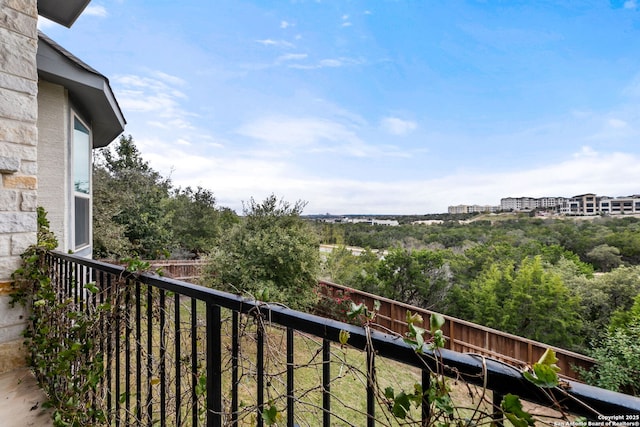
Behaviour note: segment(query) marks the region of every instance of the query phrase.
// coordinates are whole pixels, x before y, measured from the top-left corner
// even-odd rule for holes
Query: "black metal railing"
[[[628,416],[634,421],[640,413],[640,399],[578,383],[569,382],[557,389],[542,389],[525,380],[519,371],[498,361],[471,354],[463,354],[444,349],[435,354],[428,351],[420,356],[411,347],[398,337],[296,311],[274,304],[258,303],[249,299],[192,284],[145,273],[133,274],[122,267],[59,253],[51,253],[46,257],[52,283],[60,301],[69,300],[69,308],[100,316],[96,347],[103,356],[105,372],[90,405],[102,408],[110,425],[213,426],[254,424],[260,426],[278,421],[278,425],[380,425],[390,419],[391,403],[383,399],[377,387],[383,382],[398,383],[404,376],[428,390],[432,381],[440,376],[448,376],[471,387],[479,386],[481,399],[489,402],[486,412],[500,425],[499,401],[509,393],[519,396],[522,400],[548,406],[555,401],[571,413],[596,420],[605,420],[614,415]],[[433,421],[435,408],[425,392],[422,405],[411,414],[417,425],[427,425]],[[349,404],[345,395],[363,395],[361,406]],[[340,331],[349,332],[348,347],[340,344]],[[389,378],[381,378],[383,364],[391,365]],[[58,330],[61,337],[68,331]]]

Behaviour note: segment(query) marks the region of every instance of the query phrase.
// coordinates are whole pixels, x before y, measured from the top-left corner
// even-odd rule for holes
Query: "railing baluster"
[[[146,404],[147,414],[147,425],[153,425],[153,343],[153,307],[154,303],[153,298],[153,292],[152,287],[147,285],[147,311],[146,315],[147,319],[146,325],[147,335],[147,373],[146,377],[147,385],[147,400]]]
[[[207,427],[222,427],[222,377],[221,368],[222,362],[221,349],[222,345],[221,340],[221,311],[219,306],[207,302],[206,332],[207,362],[207,414],[206,419],[207,423]]]
[[[330,341],[326,339],[323,339],[322,346],[323,363],[322,382],[323,404],[323,427],[331,427],[331,397],[330,393],[331,371],[331,352]]]
[[[197,334],[198,333],[197,326],[197,302],[196,298],[191,298],[191,373],[192,379],[191,386],[192,414],[192,426],[198,426],[198,399],[197,386],[199,382],[198,366],[197,339],[198,339]]]
[[[429,426],[430,418],[431,415],[430,410],[430,403],[428,398],[431,381],[431,372],[427,369],[422,369],[422,389],[423,393],[422,400],[422,426],[425,427]]]
[[[159,318],[160,340],[160,365],[159,369],[160,389],[160,426],[166,426],[166,358],[166,333],[165,329],[166,315],[166,308],[165,291],[161,288],[159,291],[159,299],[160,309]]]
[[[136,326],[135,324],[136,331],[135,335],[136,343],[136,422],[141,423],[142,421],[142,343],[141,314],[141,286],[140,282],[136,280],[135,282]]]
[[[294,351],[295,347],[294,336],[294,330],[289,327],[286,330],[287,336],[286,340],[287,350],[287,366],[286,370],[287,380],[287,426],[294,427],[294,405],[295,401],[294,392]]]
[[[131,293],[132,292],[130,280],[128,279],[124,283],[125,289],[125,307],[123,315],[126,316],[125,321],[126,328],[125,333],[125,355],[124,353],[125,361],[125,425],[130,426],[129,422],[131,411],[131,336],[133,332],[132,327]],[[120,354],[116,354],[118,359],[121,357]],[[116,399],[121,399],[119,394]]]
[[[111,309],[106,312],[102,311],[101,314],[103,320],[101,330],[106,341],[106,371],[107,393],[107,420],[113,420],[115,414],[115,425],[119,427],[119,419],[117,415],[119,410],[119,398],[118,400],[120,381],[120,365],[118,357],[114,358],[114,354],[119,355],[120,346],[120,312],[113,311],[119,302],[113,299],[115,292],[111,284],[111,276],[103,272],[99,272],[100,304],[108,303],[112,305]],[[114,322],[114,330],[108,330],[110,320]],[[113,319],[107,314],[109,312],[116,313]],[[115,399],[113,399],[112,389],[115,394]],[[112,369],[116,371],[112,376]],[[116,380],[112,381],[115,375]]]
[[[374,349],[367,347],[367,386],[366,390],[367,394],[367,427],[375,427],[375,407],[376,403],[375,394],[376,381],[375,374],[375,354]]]
[[[500,408],[501,408],[502,401],[504,397],[503,395],[496,391],[492,391],[493,397],[493,410],[492,417],[494,421],[494,425],[497,427],[503,427],[504,425],[502,412]]]
[[[174,329],[175,337],[174,341],[175,361],[175,401],[176,421],[176,425],[179,426],[182,424],[182,411],[181,404],[182,406],[181,396],[182,392],[181,387],[181,344],[181,317],[180,294],[174,292]]]
[[[264,338],[263,323],[258,322],[256,335],[257,334],[256,364],[257,386],[257,427],[263,427],[264,396]]]
[[[239,401],[238,397],[239,365],[239,320],[240,314],[236,311],[232,311],[232,352],[231,356],[232,360],[232,376],[231,385],[232,389],[231,393],[232,397],[231,410],[231,425],[236,426],[238,422],[238,413]]]

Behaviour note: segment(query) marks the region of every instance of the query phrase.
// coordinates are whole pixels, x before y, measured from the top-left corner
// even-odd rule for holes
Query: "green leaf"
[[[363,303],[357,304],[356,304],[352,302],[349,304],[351,305],[350,309],[347,313],[347,316],[351,319],[363,313],[363,312],[365,308]]]
[[[422,324],[423,320],[422,316],[418,313],[411,313],[411,311],[407,310],[406,315],[406,320],[407,324]]]
[[[405,419],[408,412],[410,408],[410,400],[408,396],[403,392],[399,393],[394,400],[394,404],[392,408],[392,412],[396,417],[401,419]]]
[[[515,427],[521,427],[534,426],[534,421],[532,415],[523,410],[522,404],[518,396],[511,394],[504,395],[501,405],[502,409],[505,415],[513,425]]]
[[[347,343],[350,336],[350,334],[349,332],[344,330],[340,330],[339,335],[339,341],[342,346],[345,346]]]
[[[271,406],[263,411],[263,419],[266,425],[272,425],[276,423],[277,421],[278,410],[277,409],[274,405],[271,405]]]
[[[434,335],[437,330],[440,330],[445,323],[445,318],[441,315],[437,313],[432,313],[430,317],[430,329],[431,335]]]
[[[540,387],[547,388],[552,388],[558,386],[559,380],[558,373],[560,369],[556,364],[558,360],[553,349],[547,349],[538,362],[533,365],[533,374],[529,372],[524,372],[523,375],[527,380]]]
[[[554,350],[550,348],[547,348],[545,352],[541,357],[537,363],[540,364],[546,365],[550,367],[556,372],[560,372],[561,369],[555,364],[559,361],[557,358]]]
[[[93,294],[97,294],[99,292],[99,288],[95,285],[96,284],[92,282],[84,285],[85,290],[86,289]]]
[[[390,399],[394,399],[395,393],[394,394],[394,389],[391,387],[386,387],[384,393],[385,398]]]
[[[527,380],[540,387],[547,388],[552,388],[558,386],[559,380],[557,373],[551,366],[536,363],[533,367],[534,374],[533,375],[529,372],[523,372],[523,375]]]

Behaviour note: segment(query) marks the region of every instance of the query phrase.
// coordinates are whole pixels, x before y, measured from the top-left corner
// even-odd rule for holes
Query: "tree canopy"
[[[316,300],[316,289],[320,264],[317,236],[305,221],[300,217],[305,204],[299,201],[292,205],[271,195],[261,202],[251,199],[245,206],[242,219],[220,238],[214,250],[209,255],[203,278],[204,283],[215,288],[242,294],[247,294],[264,301],[277,301],[292,308],[303,309],[311,307]]]
[[[218,207],[213,193],[203,188],[173,188],[170,180],[151,168],[148,162],[143,159],[131,136],[122,136],[118,142],[111,147],[100,149],[95,156],[93,176],[94,217],[94,256],[101,258],[119,258],[136,255],[148,259],[167,257],[196,257],[209,251],[219,235],[237,221],[237,215],[228,209]]]

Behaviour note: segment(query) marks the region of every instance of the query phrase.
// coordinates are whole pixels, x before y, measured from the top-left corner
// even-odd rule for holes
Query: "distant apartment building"
[[[536,209],[547,210],[560,211],[561,207],[568,199],[563,197],[543,197],[539,198],[525,197],[508,197],[501,199],[500,210],[505,211],[528,211]]]
[[[323,220],[324,222],[335,223],[350,223],[355,224],[362,223],[372,225],[400,226],[400,222],[396,220],[384,219],[378,219],[370,217],[360,218],[340,217],[342,218],[334,217],[332,218],[328,218]]]
[[[598,205],[599,211],[602,214],[611,215],[632,214],[636,214],[640,213],[640,195],[632,195],[634,196],[612,198],[604,196],[600,198]]]
[[[505,211],[525,211],[532,210],[538,207],[537,199],[529,197],[509,197],[501,199],[500,210]]]
[[[566,215],[595,215],[599,214],[598,205],[598,196],[592,193],[585,193],[587,194],[577,195],[565,200],[560,209],[560,213]]]
[[[448,214],[458,214],[479,213],[485,213],[496,212],[500,209],[498,206],[482,205],[459,205],[455,206],[448,206]]]
[[[633,214],[640,214],[640,195],[636,195],[621,197],[598,196],[593,193],[585,193],[568,198],[562,197],[544,197],[540,198],[522,197],[509,197],[501,199],[500,210],[517,212],[526,211],[537,209],[557,212],[562,215],[577,216],[610,215]]]

